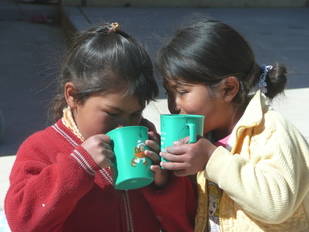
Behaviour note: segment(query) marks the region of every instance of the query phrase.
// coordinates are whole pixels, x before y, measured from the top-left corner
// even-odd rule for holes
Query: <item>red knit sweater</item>
[[[173,178],[167,187],[159,191],[153,190],[149,187],[142,189],[126,191],[115,190],[112,185],[111,172],[107,169],[101,169],[80,145],[81,141],[67,128],[59,120],[56,124],[34,134],[27,139],[20,147],[10,177],[10,185],[5,202],[5,210],[8,222],[13,232],[40,232],[59,231],[72,232],[87,231],[94,232],[98,231],[119,232],[125,231],[146,232],[157,232],[161,229],[168,231],[193,231],[193,224],[196,205],[195,192],[188,178]]]

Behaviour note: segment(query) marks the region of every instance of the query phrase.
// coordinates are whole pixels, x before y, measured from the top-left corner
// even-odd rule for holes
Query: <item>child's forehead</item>
[[[128,94],[124,89],[123,91],[110,91],[102,93],[97,95],[97,101],[111,109],[117,110],[118,111],[122,111],[122,109],[133,108],[134,110],[132,111],[137,111],[142,110],[145,106],[145,102],[141,102],[137,95]]]

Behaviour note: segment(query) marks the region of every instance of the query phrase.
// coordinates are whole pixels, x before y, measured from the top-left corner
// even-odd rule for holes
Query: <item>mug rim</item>
[[[141,126],[135,125],[137,126],[124,126],[115,128],[107,132],[106,135],[110,135],[108,134],[116,132],[120,130],[124,130],[132,128],[136,127],[134,128],[145,128],[148,132],[148,128],[145,126]]]
[[[161,114],[160,117],[168,117],[172,116],[178,118],[190,117],[201,118],[205,118],[205,117],[204,115],[192,114]]]

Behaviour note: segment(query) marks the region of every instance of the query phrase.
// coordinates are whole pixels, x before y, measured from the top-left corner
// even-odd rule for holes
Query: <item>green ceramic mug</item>
[[[150,165],[152,164],[152,160],[150,158],[146,157],[144,151],[148,149],[144,141],[148,139],[148,128],[143,126],[128,126],[126,127],[120,127],[108,132],[107,134],[111,139],[115,155],[115,159],[113,163],[114,169],[114,185],[115,189],[123,190],[134,189],[146,186],[153,182],[153,173],[150,169]]]
[[[203,136],[204,122],[204,115],[176,114],[161,114],[160,117],[161,142],[161,151],[165,152],[167,147],[172,146],[174,142],[189,136],[189,143],[195,143],[198,136]],[[162,161],[166,161],[163,159],[162,157]]]

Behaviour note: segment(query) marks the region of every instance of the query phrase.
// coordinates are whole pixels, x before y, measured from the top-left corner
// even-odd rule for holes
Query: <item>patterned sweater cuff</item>
[[[80,165],[87,173],[93,176],[95,175],[96,171],[100,170],[100,166],[97,165],[93,159],[88,153],[82,146],[78,146],[72,151],[71,155]]]

